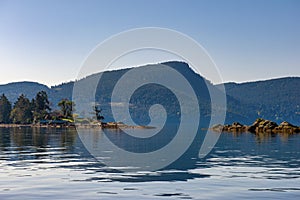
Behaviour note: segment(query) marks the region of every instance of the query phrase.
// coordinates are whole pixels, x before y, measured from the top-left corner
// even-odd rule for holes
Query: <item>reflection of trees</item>
[[[6,147],[16,147],[17,151],[28,151],[28,154],[32,153],[54,151],[50,148],[60,148],[59,151],[64,151],[69,148],[73,146],[76,140],[77,135],[75,129],[59,129],[51,128],[29,127],[19,128],[16,127],[8,129],[7,133],[3,133],[1,129],[0,138],[0,142],[1,146]],[[39,157],[43,155],[36,154],[35,157]],[[17,153],[23,153],[19,152]]]
[[[29,128],[24,128],[12,127],[14,128],[10,128],[9,130],[11,138],[11,147],[17,147],[17,150],[23,150],[25,146],[31,146],[32,144],[31,139],[32,141],[32,136],[29,131]]]
[[[10,137],[9,132],[7,128],[0,128],[0,149],[2,152],[5,148],[10,146]]]
[[[60,146],[63,147],[73,147],[75,142],[76,142],[77,133],[75,129],[71,129],[67,128],[65,130],[64,128],[60,135],[61,136],[60,139]]]

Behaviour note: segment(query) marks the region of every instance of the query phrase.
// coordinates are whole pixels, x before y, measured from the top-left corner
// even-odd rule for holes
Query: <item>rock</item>
[[[223,131],[228,132],[228,130],[230,126],[231,125],[226,125],[223,127]]]
[[[279,127],[282,128],[286,128],[284,127],[289,128],[296,128],[298,127],[288,122],[284,121],[285,122],[280,123]]]
[[[288,122],[285,121],[279,124],[281,125],[277,126],[279,127],[275,129],[274,132],[278,133],[282,132],[283,133],[290,133],[288,134],[297,133],[299,132],[299,127],[296,126]]]
[[[262,118],[260,118],[256,119],[256,120],[253,124],[248,127],[248,131],[253,133],[257,132],[257,129],[261,122],[264,121]]]
[[[254,133],[256,132],[256,126],[254,125],[252,125],[248,127],[248,131]]]
[[[246,131],[248,127],[244,125],[239,123],[240,122],[235,122],[230,125],[223,125],[225,126],[220,125],[216,125],[212,127],[213,130],[218,131],[222,130],[224,132],[244,132]]]
[[[212,130],[220,132],[220,131],[229,132],[246,132],[246,131],[254,133],[286,133],[291,134],[296,133],[300,133],[300,127],[298,127],[285,121],[281,123],[279,125],[275,122],[269,120],[261,119],[263,118],[258,118],[252,125],[248,126],[242,124],[238,122],[234,122],[230,125],[224,125],[224,126],[219,124],[214,126],[213,126]]]
[[[217,124],[215,125],[211,128],[213,131],[220,132],[224,131],[224,127],[227,125],[224,126],[220,124]],[[227,129],[228,129],[228,128],[227,127]]]
[[[283,121],[282,124],[281,122],[279,126],[295,126],[286,121]]]
[[[248,131],[253,133],[264,132],[271,132],[277,127],[278,127],[277,123],[272,121],[259,118],[259,119],[256,120],[248,129]]]
[[[242,127],[243,125],[238,122],[233,122],[231,126],[234,127]]]

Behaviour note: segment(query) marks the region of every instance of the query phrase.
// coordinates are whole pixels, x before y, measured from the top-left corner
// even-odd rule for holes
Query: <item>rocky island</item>
[[[213,131],[222,132],[242,132],[261,133],[287,133],[289,134],[300,133],[300,127],[294,125],[288,122],[284,121],[279,124],[279,125],[275,122],[268,120],[260,118],[259,118],[251,125],[244,125],[238,122],[235,122],[230,125],[219,125],[221,124],[216,125],[211,128]]]

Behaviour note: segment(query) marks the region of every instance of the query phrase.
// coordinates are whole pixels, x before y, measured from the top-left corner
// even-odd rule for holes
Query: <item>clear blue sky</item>
[[[204,46],[219,68],[225,82],[232,81],[241,82],[287,76],[300,76],[300,0],[254,0],[218,1],[184,0],[180,1],[170,0],[107,0],[103,1],[55,0],[6,0],[0,0],[0,84],[16,81],[35,81],[49,85],[53,85],[75,79],[83,61],[92,49],[100,42],[112,35],[128,29],[151,26],[169,28],[185,33]]]

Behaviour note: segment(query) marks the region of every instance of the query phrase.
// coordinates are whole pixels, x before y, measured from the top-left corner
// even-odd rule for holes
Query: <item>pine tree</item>
[[[38,120],[45,119],[49,116],[49,112],[51,111],[50,104],[49,102],[47,93],[45,91],[41,91],[39,92],[38,92],[35,98],[35,99],[32,100],[33,112],[34,121],[37,122]]]
[[[2,96],[0,98],[0,123],[6,123],[4,124],[10,123],[10,114],[12,107],[11,109],[11,104],[7,98],[3,93]]]
[[[11,117],[13,123],[20,124],[27,124],[32,123],[33,119],[32,109],[32,105],[28,98],[26,98],[24,94],[21,94],[18,98],[14,105],[13,109],[12,109],[10,117]]]
[[[94,110],[96,117],[97,120],[101,122],[102,122],[103,119],[104,121],[104,116],[102,114],[102,109],[98,106],[94,106]]]

